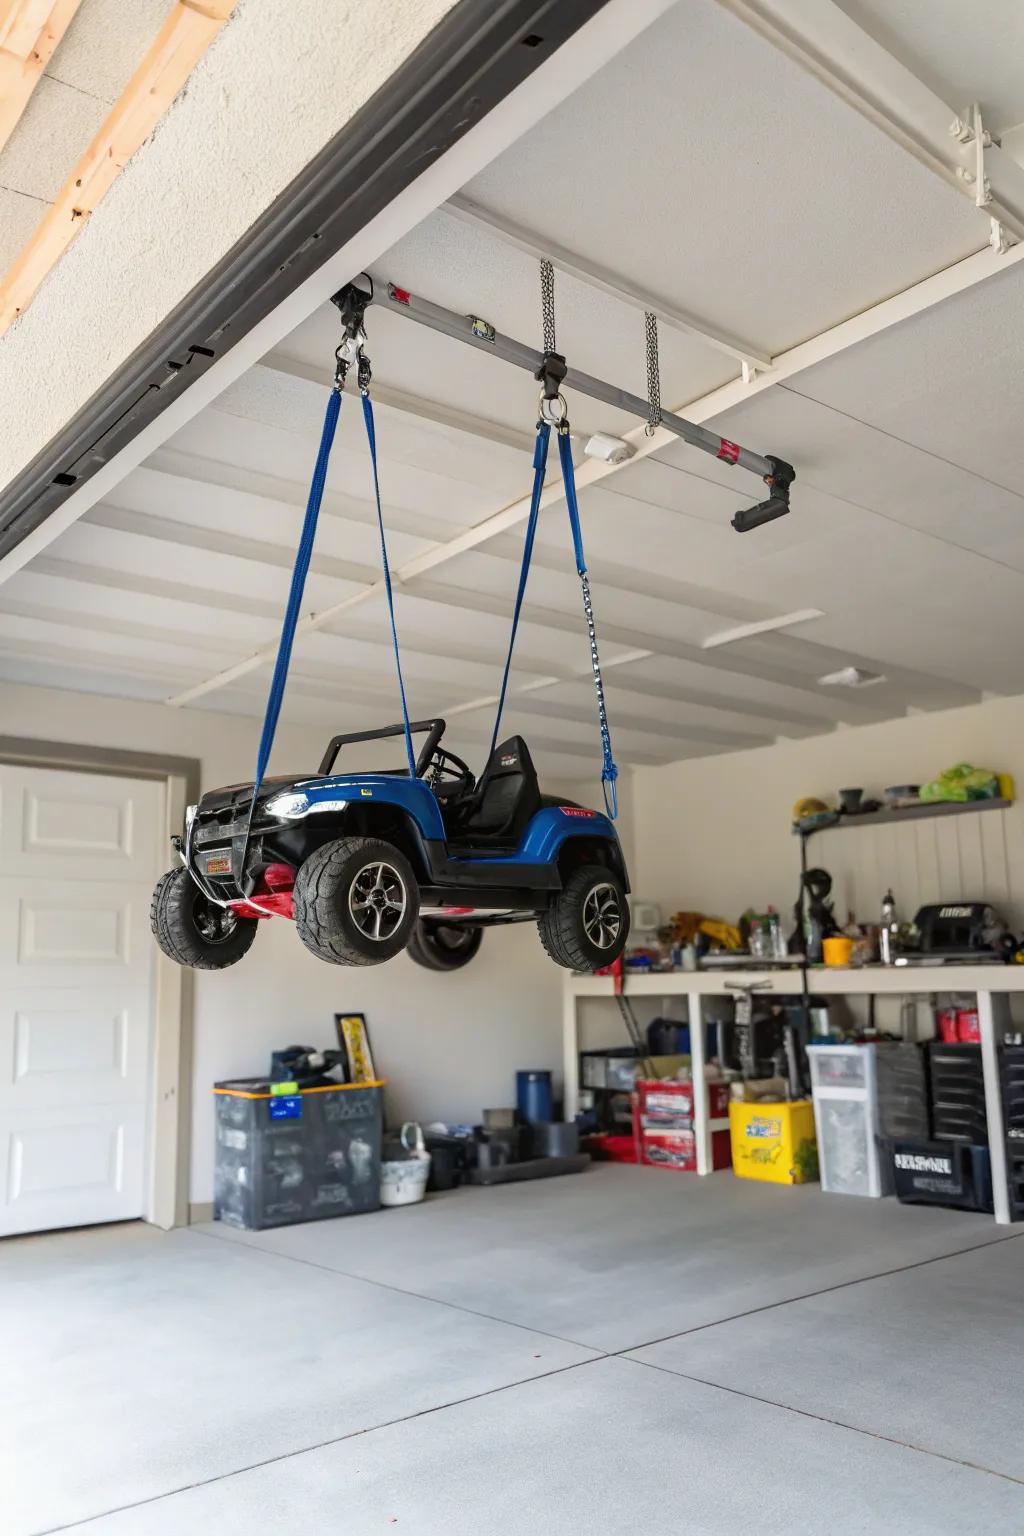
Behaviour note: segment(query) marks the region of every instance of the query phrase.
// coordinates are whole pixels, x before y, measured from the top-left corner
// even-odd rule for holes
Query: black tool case
[[[380,1204],[382,1083],[307,1088],[292,1094],[273,1093],[271,1083],[263,1079],[241,1079],[215,1085],[216,1121],[215,1218],[242,1229],[257,1230],[378,1209]]]

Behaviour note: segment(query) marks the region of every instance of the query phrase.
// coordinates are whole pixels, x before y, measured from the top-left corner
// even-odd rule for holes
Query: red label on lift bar
[[[391,284],[389,287],[389,295],[393,300],[403,304],[408,305],[412,296],[409,291]]]
[[[739,445],[723,438],[720,443],[720,446],[717,457],[732,464],[736,464],[741,450]]]

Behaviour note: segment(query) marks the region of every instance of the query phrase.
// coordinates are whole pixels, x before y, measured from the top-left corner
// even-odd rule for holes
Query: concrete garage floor
[[[603,1536],[619,1529],[658,1532],[925,1536],[1024,1531],[1024,1437],[1020,1434],[1019,1383],[1024,1373],[1024,1235],[973,1215],[744,1183],[725,1173],[704,1180],[629,1167],[600,1167],[570,1179],[435,1197],[422,1207],[253,1235],[211,1225],[167,1234],[136,1224],[10,1240],[0,1248],[0,1457],[3,1536],[82,1528],[95,1536],[162,1536],[201,1530],[234,1536],[270,1529],[360,1536],[397,1529],[409,1536]]]

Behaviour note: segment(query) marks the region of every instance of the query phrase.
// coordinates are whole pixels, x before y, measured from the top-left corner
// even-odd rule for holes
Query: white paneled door
[[[156,965],[147,916],[153,885],[164,864],[164,786],[160,782],[0,765],[0,1235],[132,1218],[143,1214],[146,1188]]]

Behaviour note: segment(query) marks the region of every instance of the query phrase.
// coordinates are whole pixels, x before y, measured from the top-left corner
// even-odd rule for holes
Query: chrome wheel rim
[[[407,896],[404,880],[394,866],[382,861],[375,861],[361,868],[351,883],[348,901],[350,914],[357,929],[366,937],[376,942],[383,942],[392,938],[399,928],[406,912]]]
[[[193,909],[193,919],[197,930],[204,942],[211,945],[226,943],[236,931],[238,920],[236,914],[229,908],[222,908],[209,901],[201,894],[195,898]]]
[[[606,881],[592,887],[584,901],[582,918],[584,933],[591,944],[598,950],[610,949],[618,937],[623,923],[618,894],[614,886]]]

